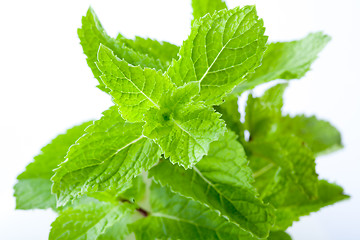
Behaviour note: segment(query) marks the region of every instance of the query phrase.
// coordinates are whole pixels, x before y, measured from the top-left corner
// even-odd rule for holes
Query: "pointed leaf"
[[[259,237],[266,237],[274,220],[273,209],[257,198],[257,193],[255,189],[251,184],[253,182],[252,173],[249,167],[247,167],[248,162],[244,151],[241,145],[236,139],[235,134],[228,132],[218,141],[212,143],[208,155],[203,158],[193,169],[186,170],[182,168],[171,165],[168,161],[163,161],[150,170],[149,174],[163,185],[168,186],[174,191],[191,198],[216,210],[244,229],[251,232]]]
[[[54,183],[52,189],[53,193],[56,193],[58,200],[58,205],[63,205],[70,200],[87,192],[100,191],[104,191],[110,189],[119,191],[124,190],[129,186],[128,182],[138,175],[144,170],[148,169],[152,166],[159,160],[160,154],[158,146],[152,141],[142,135],[142,123],[129,123],[124,121],[118,112],[116,107],[113,107],[103,113],[104,116],[86,129],[86,134],[77,141],[75,145],[71,147],[67,155],[67,160],[60,165],[52,179]]]
[[[247,129],[250,133],[250,140],[254,139],[258,136],[263,137],[270,133],[274,132],[274,127],[281,118],[281,111],[283,104],[283,94],[288,84],[279,84],[267,90],[261,97],[255,98],[251,95],[249,95],[246,108],[245,125]]]
[[[159,103],[161,97],[174,87],[173,86],[170,80],[160,72],[147,68],[143,69],[139,67],[130,66],[126,61],[117,58],[111,50],[103,45],[101,45],[99,49],[97,66],[102,73],[101,78],[107,87],[111,90],[110,93],[113,97],[114,102],[118,105],[123,118],[128,121],[133,122],[141,122],[145,113],[151,108],[160,108]]]
[[[254,237],[248,232],[243,230],[219,215],[214,211],[210,210],[205,206],[199,203],[170,192],[167,188],[163,188],[156,184],[152,184],[151,191],[151,205],[153,212],[149,217],[139,220],[129,227],[135,232],[136,239],[141,240],[170,239],[181,239],[185,240],[192,239],[214,240],[223,239],[231,239],[254,240],[259,238]]]
[[[311,212],[315,212],[326,206],[331,205],[337,202],[348,199],[350,196],[345,195],[342,188],[335,184],[331,184],[324,180],[320,180],[318,183],[318,189],[319,191],[317,199],[310,199],[304,194],[294,185],[290,183],[280,183],[280,187],[264,200],[268,201],[276,207],[276,223],[274,227],[275,230],[285,230],[292,225],[294,221],[298,221],[301,216],[309,215]],[[286,181],[283,177],[280,181]]]
[[[146,39],[138,36],[136,36],[134,40],[132,39],[128,39],[119,34],[117,40],[124,42],[127,47],[131,48],[140,53],[145,54],[155,59],[159,59],[164,67],[168,67],[173,59],[178,59],[177,55],[179,51],[179,47],[175,45],[165,41],[158,41],[153,39],[147,38]]]
[[[281,136],[265,139],[260,139],[249,142],[247,146],[250,155],[264,159],[269,164],[271,163],[285,171],[286,175],[297,185],[311,198],[317,198],[317,176],[315,169],[315,157],[309,148],[305,146],[302,140],[290,135],[288,136]]]
[[[103,203],[99,202],[97,203],[90,203],[76,206],[75,208],[69,208],[60,213],[59,217],[51,224],[51,229],[49,237],[50,240],[56,239],[58,240],[62,239],[77,240],[96,240],[100,235],[105,233],[107,229],[128,216],[133,211],[133,207],[129,204],[119,204],[115,205],[108,203]]]
[[[299,79],[304,76],[306,72],[310,70],[311,65],[316,59],[318,55],[330,40],[330,37],[320,32],[316,33],[310,34],[308,36],[301,40],[289,42],[281,42],[269,44],[262,61],[262,65],[252,74],[247,77],[247,81],[245,81],[235,88],[233,92],[234,93],[240,94],[245,91],[251,89],[260,84],[274,80],[279,79],[289,80],[294,79]]]
[[[200,95],[196,100],[203,101],[209,105],[216,105],[221,103],[223,98],[227,93],[231,92],[234,87],[244,80],[245,76],[259,66],[265,47],[267,39],[264,35],[263,21],[258,17],[254,6],[245,6],[247,7],[220,11],[211,16],[207,15],[203,18],[194,21],[189,38],[184,43],[180,50],[180,59],[173,62],[168,71],[168,74],[172,80],[178,87],[193,81],[198,82],[201,89]]]
[[[227,9],[226,3],[222,0],[192,0],[193,15],[194,19],[198,19],[198,18],[202,17],[208,13],[212,14],[216,11],[222,10],[223,9]]]
[[[83,130],[93,122],[91,121],[69,129],[65,134],[62,134],[57,137],[49,144],[40,150],[42,153],[35,157],[33,162],[26,167],[26,170],[17,177],[18,183],[14,186],[15,192],[14,194],[16,198],[16,209],[37,209],[56,208],[56,202],[55,195],[51,195],[51,183],[50,179],[53,174],[53,170],[64,160],[70,146],[85,133]]]
[[[227,98],[225,103],[221,104],[220,106],[216,106],[214,107],[216,111],[222,114],[221,118],[225,121],[227,128],[236,133],[239,137],[240,142],[244,141],[244,132],[245,128],[243,124],[240,120],[241,116],[240,115],[238,103],[238,98],[233,96]]]
[[[166,67],[161,64],[161,62],[144,54],[140,53],[133,49],[128,47],[124,44],[108,36],[101,24],[93,9],[89,8],[86,15],[82,19],[82,27],[78,31],[78,35],[80,39],[80,43],[87,58],[87,62],[93,73],[95,77],[99,82],[99,88],[105,92],[109,92],[109,91],[101,80],[100,77],[101,73],[96,66],[95,63],[97,60],[97,55],[100,44],[102,44],[112,49],[115,55],[133,65],[138,65],[142,67],[148,67],[150,68],[166,70]]]
[[[144,135],[154,140],[161,148],[166,157],[170,157],[170,161],[175,164],[179,164],[185,168],[191,167],[201,160],[202,157],[208,153],[210,143],[217,140],[224,132],[226,128],[224,122],[218,118],[221,116],[213,111],[215,110],[206,107],[201,104],[189,104],[181,106],[181,105],[174,109],[170,109],[178,103],[169,100],[168,105],[163,106],[163,110],[152,109],[147,113],[145,118]]]
[[[281,119],[277,133],[281,133],[283,134],[289,132],[297,136],[305,141],[307,145],[314,153],[318,155],[331,152],[342,148],[341,135],[338,130],[334,127],[328,122],[323,120],[318,120],[315,116],[307,117],[303,115],[299,115],[294,117],[286,116]]]

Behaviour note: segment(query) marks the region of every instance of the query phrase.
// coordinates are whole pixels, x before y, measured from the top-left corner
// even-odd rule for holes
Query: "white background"
[[[56,216],[50,211],[15,211],[15,200],[12,196],[16,177],[48,141],[70,127],[86,120],[99,118],[101,112],[112,104],[108,96],[95,88],[96,81],[86,63],[76,32],[89,5],[94,8],[108,33],[114,37],[119,31],[130,38],[136,35],[164,40],[180,45],[189,32],[191,17],[190,0],[170,0],[64,1],[9,1],[1,0],[0,5],[0,149],[1,162],[0,173],[0,239],[32,239],[36,240],[47,239],[50,224]],[[352,196],[351,200],[326,208],[308,217],[303,217],[301,223],[296,223],[288,230],[296,240],[333,240],[337,239],[352,240],[359,239],[358,234],[360,223],[360,138],[359,134],[360,100],[359,94],[360,42],[360,0],[227,0],[229,7],[248,4],[256,4],[260,16],[264,19],[270,41],[282,41],[302,38],[310,32],[322,30],[334,38],[321,54],[306,77],[299,81],[293,81],[286,93],[285,102],[285,110],[291,114],[299,113],[314,114],[333,123],[343,134],[344,150],[318,159],[317,169],[320,176],[343,186],[348,194]]]

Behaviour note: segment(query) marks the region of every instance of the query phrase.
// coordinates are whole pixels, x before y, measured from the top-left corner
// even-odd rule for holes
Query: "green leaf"
[[[208,13],[212,14],[216,11],[222,10],[223,9],[227,9],[226,3],[224,1],[220,0],[192,0],[193,15],[194,19],[198,19],[198,18],[202,17]]]
[[[191,198],[216,210],[238,225],[245,230],[250,231],[258,237],[266,237],[274,221],[273,209],[257,198],[257,193],[255,189],[251,184],[253,181],[251,169],[247,166],[248,162],[244,151],[241,145],[236,139],[235,134],[228,132],[218,141],[212,143],[208,155],[204,157],[196,166],[188,170],[174,166],[167,161],[163,161],[154,167],[149,171],[149,175],[164,186],[168,186],[174,191]]]
[[[141,201],[144,197],[146,190],[146,186],[141,175],[140,175],[133,179],[131,187],[127,189],[120,195],[122,199],[126,199],[130,201],[131,202],[136,202]]]
[[[97,62],[97,55],[100,44],[102,44],[112,49],[115,55],[133,65],[138,66],[152,68],[160,70],[165,70],[168,68],[162,65],[160,61],[141,53],[140,53],[133,49],[128,47],[123,43],[112,38],[108,36],[101,24],[93,9],[89,8],[86,15],[82,19],[82,27],[78,31],[78,35],[80,39],[80,43],[87,58],[87,62],[93,73],[95,77],[99,82],[99,88],[105,92],[109,92],[109,91],[101,80],[100,77],[101,73],[96,66],[95,62]]]
[[[270,133],[274,132],[277,123],[281,117],[281,111],[283,104],[283,94],[288,84],[279,84],[267,90],[261,97],[255,98],[250,94],[248,98],[246,109],[245,124],[246,128],[250,133],[250,140],[254,139],[257,137],[263,137]]]
[[[341,135],[338,130],[334,127],[328,122],[323,120],[318,120],[315,116],[307,117],[303,115],[299,115],[294,117],[286,116],[282,118],[279,124],[277,132],[283,134],[289,132],[304,140],[308,146],[314,153],[318,155],[331,152],[342,148]]]
[[[268,201],[276,207],[276,223],[274,227],[275,230],[285,230],[292,225],[293,221],[298,221],[301,216],[309,215],[311,212],[315,212],[326,206],[331,205],[335,203],[349,198],[349,196],[345,195],[342,188],[335,184],[331,184],[324,180],[320,180],[318,183],[318,199],[310,199],[304,194],[298,190],[296,186],[290,183],[281,183],[282,188],[279,188],[264,200]],[[281,179],[285,182],[284,178]]]
[[[267,169],[270,163],[270,166],[279,167],[285,171],[287,177],[292,180],[294,184],[298,185],[310,198],[317,198],[317,175],[315,169],[315,159],[313,153],[308,147],[304,145],[303,141],[292,135],[281,135],[275,137],[275,136],[264,139],[251,140],[247,145],[248,154],[266,160],[267,163],[263,165],[263,168]],[[263,169],[253,171],[257,171],[253,174],[259,177],[259,172],[263,173]]]
[[[96,240],[124,240],[130,233],[129,229],[128,228],[128,224],[131,223],[131,215],[129,214],[125,214],[119,219],[111,226],[106,229],[104,233],[99,236]]]
[[[281,231],[271,231],[269,236],[268,239],[269,240],[292,240],[291,236],[285,232]]]
[[[225,103],[221,104],[220,106],[216,106],[214,107],[216,111],[222,114],[221,118],[225,121],[227,128],[236,133],[239,137],[240,142],[244,142],[244,132],[245,128],[243,124],[240,120],[241,116],[240,115],[238,103],[238,97],[231,96],[226,99]]]
[[[61,240],[59,239],[80,240],[88,240],[97,239],[100,235],[105,233],[107,229],[120,221],[124,218],[128,218],[128,215],[132,213],[135,208],[129,204],[119,204],[115,205],[108,203],[97,202],[99,203],[92,202],[87,204],[79,205],[74,208],[69,208],[60,213],[59,217],[51,224],[51,229],[49,237],[50,240],[54,239]],[[124,222],[126,228],[126,222]]]
[[[178,58],[179,47],[175,45],[165,41],[159,41],[148,38],[144,38],[137,36],[133,39],[128,39],[119,34],[117,38],[118,41],[124,42],[126,46],[140,53],[145,54],[155,59],[159,59],[164,67],[168,67],[173,59],[177,60]]]
[[[203,18],[194,21],[189,38],[183,44],[180,50],[180,60],[174,61],[168,70],[168,74],[172,80],[178,87],[190,82],[198,82],[201,90],[200,95],[196,100],[203,101],[208,105],[216,105],[222,103],[222,99],[237,85],[244,80],[244,77],[258,67],[261,61],[267,39],[264,35],[263,21],[257,17],[255,6],[245,6],[247,7],[220,11],[211,16],[207,15]]]
[[[293,79],[299,79],[304,76],[306,72],[310,70],[311,65],[316,59],[318,55],[330,40],[330,37],[320,32],[316,33],[310,34],[308,36],[301,40],[289,42],[281,42],[269,44],[264,56],[261,66],[254,73],[249,75],[245,81],[235,88],[233,92],[238,94],[253,88],[258,85],[267,82],[278,79],[290,80]]]
[[[56,202],[55,195],[51,194],[51,183],[50,179],[53,174],[53,170],[64,160],[70,146],[75,143],[76,140],[84,134],[84,129],[92,123],[92,122],[86,122],[78,126],[76,126],[70,129],[64,134],[62,134],[57,137],[49,144],[42,149],[40,154],[34,158],[34,161],[27,166],[25,171],[17,177],[18,182],[14,187],[15,191],[14,195],[16,198],[16,209],[37,209],[56,208]]]
[[[207,240],[230,239],[254,240],[259,238],[254,237],[248,232],[243,230],[219,215],[214,211],[210,210],[205,206],[199,203],[170,192],[167,188],[163,188],[156,184],[152,184],[151,189],[151,205],[153,212],[149,217],[139,220],[129,226],[135,233],[136,239],[141,240],[164,239],[202,239]]]
[[[130,186],[128,182],[145,170],[145,171],[155,164],[159,160],[160,156],[159,148],[152,140],[148,139],[142,135],[142,127],[143,123],[129,123],[122,119],[115,106],[112,107],[103,113],[104,116],[86,129],[86,134],[79,139],[74,146],[71,147],[67,155],[67,160],[60,165],[52,178],[53,184],[52,190],[57,196],[58,205],[63,205],[70,200],[87,192],[111,190],[121,191]]]
[[[112,95],[114,102],[118,105],[123,118],[128,121],[133,122],[141,122],[145,113],[151,108],[160,108],[159,103],[161,97],[174,87],[173,86],[170,80],[160,72],[147,68],[135,67],[130,65],[125,61],[120,59],[115,56],[111,49],[101,45],[99,49],[97,66],[102,73],[101,78],[107,87],[107,88],[111,89],[110,94]]]
[[[151,109],[145,116],[144,135],[154,140],[161,148],[166,158],[170,156],[170,161],[175,164],[179,164],[185,168],[189,168],[196,164],[202,157],[208,153],[209,147],[211,142],[215,141],[225,132],[226,128],[224,122],[220,119],[220,114],[214,112],[214,110],[197,103],[192,103],[184,105],[180,105],[175,100],[178,98],[172,97],[173,101],[164,102],[161,110]],[[173,96],[177,96],[176,92]],[[172,107],[177,106],[176,109]]]

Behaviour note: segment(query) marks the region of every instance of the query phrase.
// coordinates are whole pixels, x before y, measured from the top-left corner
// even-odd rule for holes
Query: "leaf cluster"
[[[18,177],[15,192],[17,209],[52,209],[60,215],[52,224],[49,239],[124,239],[133,234],[138,239],[265,239],[278,240],[291,238],[285,231],[294,221],[323,207],[348,198],[341,187],[318,178],[315,168],[315,157],[342,148],[340,133],[329,122],[302,115],[290,116],[282,113],[283,95],[289,80],[301,78],[310,68],[311,64],[330,38],[322,33],[314,33],[301,40],[290,42],[268,43],[263,21],[258,17],[254,5],[229,9],[222,0],[192,0],[193,20],[190,34],[180,47],[168,43],[139,37],[129,39],[120,34],[114,39],[106,33],[93,9],[88,10],[78,34],[89,66],[99,83],[98,87],[112,98],[114,106],[105,111],[100,119],[81,124],[60,135],[44,148]],[[238,96],[258,85],[278,79],[285,80],[258,97],[248,96],[244,121],[240,120]]]

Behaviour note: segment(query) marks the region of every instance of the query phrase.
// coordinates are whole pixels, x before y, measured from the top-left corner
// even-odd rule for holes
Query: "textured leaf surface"
[[[191,239],[216,240],[227,239],[231,240],[240,239],[246,240],[259,239],[254,237],[249,233],[243,230],[219,215],[205,206],[199,203],[170,192],[167,188],[163,188],[158,185],[153,184],[151,188],[151,205],[153,213],[149,217],[140,220],[131,225],[131,229],[135,232],[136,239],[141,240],[164,239],[182,239],[186,240]]]
[[[107,87],[111,90],[110,93],[113,97],[114,102],[118,105],[123,118],[131,122],[141,122],[145,113],[151,108],[160,108],[159,103],[161,97],[174,87],[173,86],[170,80],[160,72],[158,72],[153,69],[130,66],[127,62],[116,57],[111,50],[103,45],[101,45],[99,49],[97,66],[102,73],[101,78]]]
[[[317,175],[315,169],[315,159],[313,154],[309,148],[303,144],[302,140],[290,135],[285,136],[274,137],[266,139],[255,140],[248,143],[247,148],[250,155],[261,158],[268,163],[262,167],[267,168],[269,163],[276,167],[280,167],[292,181],[302,189],[310,198],[317,198]]]
[[[223,9],[227,9],[226,3],[224,1],[220,0],[192,0],[193,15],[194,19],[198,19],[198,18],[202,17],[208,13],[212,14],[216,11],[222,10]]]
[[[79,138],[84,134],[84,129],[92,123],[90,121],[70,129],[64,134],[62,134],[57,137],[49,144],[40,150],[42,153],[35,157],[33,162],[28,165],[25,171],[18,176],[18,183],[14,186],[15,192],[14,194],[16,198],[16,209],[33,209],[37,208],[42,209],[51,208],[56,209],[56,202],[55,195],[51,194],[51,183],[50,179],[53,174],[53,169],[57,168],[60,163],[64,160],[70,146]]]
[[[104,233],[99,236],[96,240],[124,240],[130,233],[129,229],[128,228],[128,224],[131,223],[131,215],[129,214],[123,214],[120,219],[116,220],[116,222],[111,226],[106,229]]]
[[[280,183],[279,185],[284,187],[279,188],[264,200],[268,201],[272,204],[277,208],[276,215],[276,223],[274,229],[279,230],[285,230],[292,225],[293,221],[298,221],[301,216],[309,215],[312,212],[318,211],[321,208],[335,203],[349,198],[349,196],[345,195],[342,188],[334,184],[329,183],[323,179],[318,182],[318,198],[311,200],[304,194],[294,185],[290,183]],[[285,181],[283,177],[280,181]]]
[[[60,165],[52,179],[54,183],[52,191],[57,194],[58,200],[58,204],[62,205],[71,199],[88,191],[103,191],[111,189],[120,191],[129,186],[127,183],[143,171],[148,169],[159,160],[160,154],[158,146],[153,141],[148,139],[142,135],[142,123],[132,123],[126,122],[122,119],[115,106],[103,113],[104,116],[86,129],[86,134],[77,141],[75,145],[71,147],[67,155],[67,160]]]
[[[330,40],[330,37],[320,32],[316,33],[310,34],[308,36],[301,40],[289,42],[281,42],[269,44],[264,56],[261,66],[252,74],[247,77],[247,80],[240,84],[233,92],[236,93],[241,93],[247,90],[251,89],[260,84],[277,79],[291,80],[292,79],[299,79],[304,76],[306,72],[310,70],[311,65],[316,59],[318,55]]]
[[[55,239],[84,240],[94,240],[112,226],[122,220],[122,218],[127,218],[129,214],[133,211],[133,207],[128,204],[115,205],[108,203],[103,203],[99,202],[97,203],[90,203],[76,206],[75,208],[69,208],[60,213],[59,217],[51,224],[51,229],[49,237],[50,240]],[[123,236],[119,236],[120,239]]]
[[[105,92],[109,92],[109,91],[101,80],[100,77],[101,73],[96,66],[95,62],[97,62],[97,55],[100,44],[102,44],[112,49],[115,55],[133,65],[138,65],[142,67],[148,67],[150,68],[166,70],[166,67],[162,65],[160,61],[146,55],[138,52],[132,48],[128,47],[123,43],[112,38],[106,33],[94,11],[92,8],[89,8],[88,12],[82,19],[82,27],[78,31],[78,35],[80,39],[80,43],[87,58],[87,62],[93,73],[95,77],[99,82],[99,88]]]
[[[168,71],[168,74],[172,80],[178,87],[193,81],[198,82],[201,88],[200,95],[197,100],[203,101],[209,105],[216,105],[221,103],[222,98],[241,82],[248,73],[253,71],[260,64],[267,39],[264,35],[263,21],[258,18],[255,7],[251,6],[220,11],[212,15],[207,15],[203,18],[194,21],[189,38],[184,43],[180,50],[180,59],[173,62]]]
[[[145,54],[155,59],[159,59],[164,67],[168,67],[173,59],[178,59],[177,55],[179,51],[179,47],[175,45],[168,42],[163,41],[159,41],[148,38],[144,38],[136,36],[134,40],[125,38],[119,33],[117,40],[124,42],[127,47],[131,48],[140,53]]]
[[[162,149],[166,157],[170,157],[170,161],[175,164],[175,163],[187,168],[191,167],[197,163],[209,150],[210,143],[217,140],[224,132],[226,128],[224,122],[218,118],[221,116],[213,111],[215,110],[206,107],[201,104],[192,103],[183,105],[178,105],[176,102],[170,101],[163,103],[163,110],[152,109],[147,113],[145,118],[144,135],[154,140]],[[173,107],[178,106],[177,109]]]
[[[307,117],[303,115],[299,115],[294,117],[286,116],[281,119],[277,133],[282,133],[282,134],[290,132],[295,135],[304,140],[311,150],[317,155],[334,151],[342,148],[341,135],[338,130],[334,127],[328,122],[323,120],[318,120],[315,116]]]
[[[225,122],[228,129],[229,129],[238,135],[241,142],[244,141],[244,132],[245,128],[243,124],[240,120],[241,116],[240,115],[238,103],[238,98],[233,96],[228,98],[227,98],[225,103],[224,103],[219,106],[215,106],[216,111],[222,114],[221,118],[225,121]]]
[[[254,139],[259,136],[263,137],[270,133],[273,133],[276,128],[276,124],[277,124],[281,117],[281,111],[283,104],[283,94],[288,84],[279,84],[267,90],[261,97],[255,98],[251,95],[249,95],[246,108],[245,125],[247,129],[250,133],[250,139]]]
[[[182,168],[171,165],[168,161],[163,161],[150,170],[150,176],[152,176],[164,186],[169,186],[172,190],[209,206],[239,225],[244,229],[250,231],[260,237],[266,237],[274,220],[273,215],[272,208],[264,203],[256,197],[257,193],[255,189],[251,184],[253,180],[251,169],[247,166],[248,162],[244,151],[241,145],[236,139],[235,134],[228,132],[218,141],[212,143],[208,155],[203,158],[193,169],[185,170]]]

